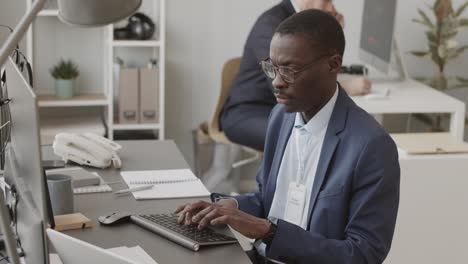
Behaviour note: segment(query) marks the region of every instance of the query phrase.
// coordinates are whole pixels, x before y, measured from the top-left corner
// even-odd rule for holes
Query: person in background
[[[263,60],[268,57],[270,44],[276,27],[284,20],[299,11],[310,9],[319,9],[332,13],[340,23],[344,27],[344,17],[336,10],[331,0],[283,0],[282,2],[262,14],[258,19],[252,29],[245,45],[239,72],[234,80],[220,117],[221,129],[232,142],[258,150],[263,151],[269,113],[277,102],[273,94],[271,81],[265,77],[259,64]],[[368,80],[362,77],[359,77],[341,81],[342,86],[349,95],[363,95],[370,92],[371,84]]]

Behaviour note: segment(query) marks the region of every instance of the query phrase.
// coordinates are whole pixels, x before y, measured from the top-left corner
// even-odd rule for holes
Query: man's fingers
[[[212,220],[211,220],[210,224],[215,225],[220,225],[224,224],[228,225],[231,218],[229,215],[223,215],[221,216],[216,218]]]
[[[179,218],[178,216],[177,222],[180,224],[187,219],[187,215],[193,210],[197,210],[201,205],[202,207],[202,203],[198,202],[191,204],[190,203],[183,205],[179,206],[175,211],[176,215],[178,213],[180,213]]]
[[[180,224],[185,220],[186,208],[190,206],[190,204],[184,204],[186,205],[182,205],[178,207],[177,208],[174,213],[178,214],[179,212],[180,214],[177,220],[177,223]]]
[[[215,209],[216,208],[215,205],[212,205],[205,208],[193,216],[192,219],[193,222],[197,223],[209,213]]]
[[[192,214],[189,212],[188,211],[185,215],[185,225],[191,225],[192,223],[192,219],[191,221],[192,217]]]
[[[221,208],[214,208],[214,209],[204,216],[199,222],[198,229],[200,230],[202,229],[211,222],[212,219],[214,219],[220,215]]]
[[[185,224],[188,225],[192,223],[192,216],[198,212],[199,211],[204,209],[205,208],[210,206],[211,204],[207,202],[201,201],[190,204],[186,204],[184,208],[181,210],[177,210],[181,208],[179,206],[176,211],[180,213],[179,217],[177,221],[180,224],[185,221]]]
[[[183,209],[184,211],[184,208],[188,205],[190,204],[186,204],[178,206],[174,212],[176,214],[180,213]]]

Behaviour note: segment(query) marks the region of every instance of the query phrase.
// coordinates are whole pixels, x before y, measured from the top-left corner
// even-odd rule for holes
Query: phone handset
[[[120,168],[121,164],[120,158],[117,156],[116,149],[120,149],[121,146],[111,141],[109,143],[98,136],[92,134],[82,135],[67,133],[60,133],[56,135],[53,146],[55,154],[59,155],[66,161],[70,160],[79,164],[103,168],[109,167],[113,163],[115,167]]]
[[[115,152],[117,152],[122,149],[122,146],[108,139],[97,135],[92,133],[84,133],[83,136],[97,142],[103,146]]]
[[[82,136],[98,144],[107,149],[111,152],[112,156],[112,163],[115,168],[121,168],[122,164],[121,160],[117,153],[121,148],[122,150],[122,146],[106,138],[90,133],[84,133]]]

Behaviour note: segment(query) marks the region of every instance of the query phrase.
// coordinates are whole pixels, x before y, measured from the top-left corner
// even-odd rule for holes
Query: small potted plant
[[[78,67],[75,63],[70,60],[66,61],[62,59],[58,64],[57,64],[50,70],[51,74],[55,80],[55,85],[56,97],[63,99],[72,98],[74,95],[74,84],[75,80],[79,75]]]

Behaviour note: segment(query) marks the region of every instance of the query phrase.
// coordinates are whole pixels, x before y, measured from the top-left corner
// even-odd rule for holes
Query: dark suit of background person
[[[263,150],[268,119],[271,110],[276,104],[276,100],[272,92],[272,87],[271,82],[265,75],[258,63],[269,56],[270,43],[276,27],[284,20],[294,14],[295,12],[290,0],[283,0],[282,2],[264,13],[258,18],[249,35],[245,45],[239,72],[234,80],[233,84],[224,106],[220,119],[221,128],[229,139],[233,142],[259,150]]]

